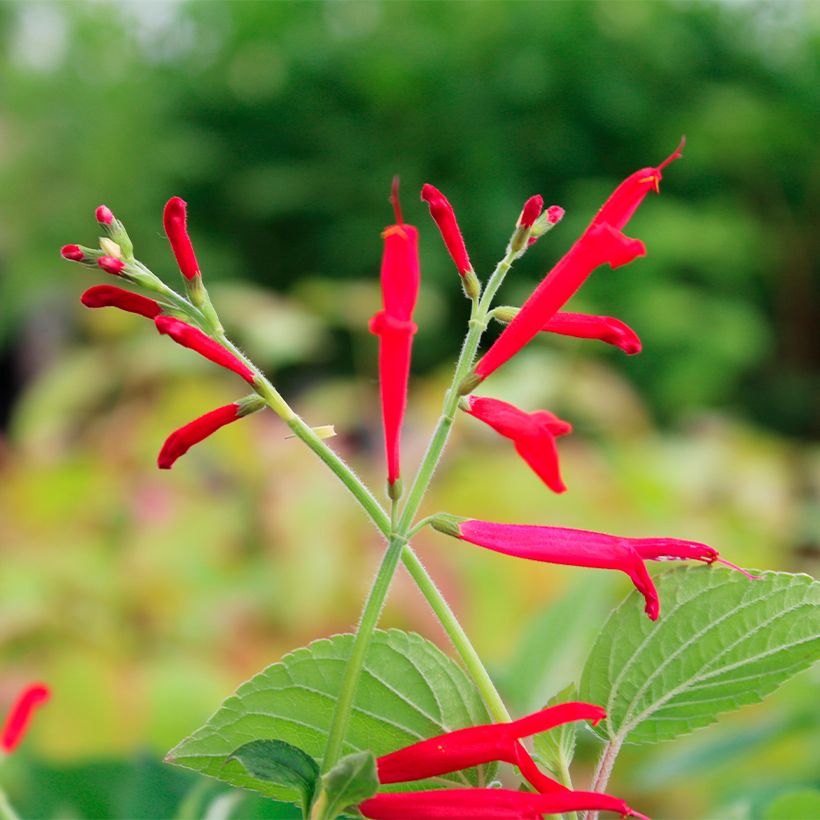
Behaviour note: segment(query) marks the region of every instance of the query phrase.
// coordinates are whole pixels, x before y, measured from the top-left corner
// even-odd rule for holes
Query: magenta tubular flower
[[[119,275],[125,267],[125,263],[121,260],[111,256],[103,256],[98,258],[97,263],[102,270],[113,275]]]
[[[43,684],[38,683],[27,686],[18,697],[8,715],[0,732],[0,749],[7,754],[11,753],[23,739],[35,710],[47,702],[50,697],[50,689]]]
[[[181,272],[186,279],[190,281],[200,273],[198,263],[187,230],[187,216],[186,211],[187,203],[179,197],[175,196],[168,200],[164,208],[163,217],[164,228]]]
[[[430,184],[425,184],[422,189],[421,199],[427,203],[432,217],[438,227],[449,253],[462,277],[473,271],[463,238],[456,219],[453,208],[447,199],[440,191]]]
[[[640,353],[642,348],[641,342],[635,331],[623,322],[612,317],[563,312],[558,312],[542,327],[542,331],[580,338],[598,340],[619,348],[628,355],[634,355]]]
[[[656,168],[642,168],[631,175],[619,185],[606,201],[594,218],[591,225],[609,224],[619,230],[623,229],[651,189],[660,192],[659,184],[662,178],[662,169],[678,158],[682,157],[682,151],[685,145],[685,136],[674,152]]]
[[[567,790],[546,794],[538,794],[507,789],[441,789],[426,791],[379,794],[361,803],[358,807],[364,816],[373,820],[542,820],[543,815],[587,810],[616,812],[623,817],[634,817],[644,820],[648,818],[632,809],[625,801],[603,793]]]
[[[566,255],[562,258],[526,301],[518,314],[502,333],[475,367],[475,375],[482,381],[516,353],[533,338],[577,290],[594,269],[607,262],[613,269],[626,264],[645,253],[643,242],[630,238],[606,224],[590,226],[576,242]]]
[[[627,538],[589,531],[545,526],[501,524],[477,520],[460,520],[447,515],[444,524],[433,522],[433,526],[441,531],[476,545],[511,556],[537,561],[574,566],[620,570],[628,575],[645,600],[645,610],[651,620],[657,620],[659,613],[659,601],[656,589],[644,564],[646,560],[666,561],[673,560],[698,560],[710,564],[717,561],[738,570],[751,579],[755,577],[719,557],[717,550],[701,543],[670,538]]]
[[[223,427],[237,420],[242,417],[239,403],[232,403],[211,411],[195,419],[172,433],[165,441],[159,454],[157,463],[160,469],[171,469],[176,460],[186,453],[194,445],[202,441]]]
[[[109,225],[113,222],[114,218],[113,212],[105,205],[101,205],[96,208],[95,217],[98,223],[105,225]]]
[[[520,739],[545,731],[565,723],[581,720],[588,720],[595,724],[607,716],[601,707],[581,702],[571,702],[544,709],[516,721],[465,728],[424,740],[377,759],[378,780],[383,784],[418,780],[464,769],[493,761],[503,761],[519,766],[525,778],[541,792],[565,791],[565,787],[540,772],[531,757],[520,743]]]
[[[539,195],[534,195],[525,202],[517,223],[517,228],[529,228],[541,214],[543,207],[543,198]]]
[[[403,223],[398,202],[398,181],[395,179],[392,197],[396,211],[397,224],[391,225],[383,231],[384,246],[381,267],[381,283],[383,307],[370,321],[369,330],[379,337],[379,360],[380,390],[386,453],[388,484],[392,489],[400,477],[400,441],[402,424],[406,408],[413,336],[417,329],[412,317],[420,285],[418,246],[418,232],[415,227]]]
[[[549,488],[558,494],[567,490],[561,477],[555,438],[571,432],[571,425],[559,419],[547,411],[526,412],[509,403],[496,399],[471,396],[467,399],[468,408],[465,412],[486,423],[500,434],[512,440],[518,453]]]
[[[115,307],[121,310],[137,314],[153,319],[160,315],[162,311],[161,306],[154,300],[139,294],[131,292],[115,286],[107,285],[98,285],[90,288],[83,293],[80,299],[83,305],[89,308]]]
[[[75,244],[70,244],[62,247],[60,252],[62,257],[68,260],[80,262],[84,260],[85,254],[79,246]]]
[[[196,328],[178,319],[167,316],[157,316],[154,321],[158,331],[162,334],[169,335],[175,342],[196,352],[213,362],[234,372],[253,385],[255,381],[254,373],[247,365],[221,345]]]

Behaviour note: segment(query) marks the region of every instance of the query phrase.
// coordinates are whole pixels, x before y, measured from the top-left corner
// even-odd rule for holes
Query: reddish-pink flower
[[[448,251],[457,267],[459,274],[463,277],[473,270],[461,232],[458,225],[452,206],[447,199],[440,191],[430,184],[425,184],[422,189],[421,199],[427,203],[432,217],[439,229]]]
[[[0,749],[7,754],[12,752],[22,740],[30,723],[34,711],[48,701],[50,697],[50,688],[40,683],[27,686],[19,695],[7,717],[0,732]]]
[[[501,524],[477,520],[460,519],[454,516],[442,515],[431,524],[443,532],[471,543],[504,554],[536,561],[574,566],[619,570],[627,574],[644,597],[646,604],[645,609],[650,619],[656,620],[659,613],[659,601],[655,586],[645,566],[644,561],[697,560],[710,564],[717,561],[736,569],[751,578],[756,578],[721,558],[715,549],[698,542],[668,538],[627,538],[590,531],[544,526]]]
[[[539,195],[534,195],[525,202],[517,223],[517,227],[522,228],[529,228],[540,215],[543,209],[543,198]]]
[[[642,242],[628,237],[606,224],[591,226],[557,264],[526,301],[518,314],[502,333],[476,366],[475,373],[481,381],[510,358],[533,338],[577,290],[594,269],[607,262],[613,269],[628,263],[646,252]]]
[[[531,232],[527,242],[529,246],[533,245],[539,238],[550,230],[563,219],[565,212],[563,208],[559,206],[554,205],[547,208],[545,212],[538,217],[535,223],[531,228]]]
[[[603,793],[567,790],[545,794],[494,788],[474,788],[470,789],[439,789],[426,791],[379,794],[359,804],[359,808],[364,816],[373,820],[542,820],[542,816],[575,811],[613,811],[624,817],[634,817],[644,820],[648,818],[634,810],[624,801]]]
[[[674,152],[656,168],[642,168],[631,175],[619,185],[606,201],[594,218],[591,225],[609,224],[619,230],[623,229],[650,190],[660,193],[659,184],[662,178],[661,171],[674,160],[682,156],[682,151],[685,145],[685,136]]]
[[[392,200],[396,209],[397,224],[391,225],[383,231],[384,246],[381,268],[381,283],[383,308],[370,320],[369,330],[379,337],[379,364],[381,401],[385,440],[388,482],[392,487],[400,478],[400,444],[401,428],[406,407],[411,357],[412,339],[417,329],[412,317],[419,289],[420,279],[418,249],[418,232],[415,227],[403,223],[398,202],[397,181],[394,181]]]
[[[158,456],[158,468],[163,469],[171,469],[176,460],[187,452],[194,445],[202,441],[223,427],[237,420],[242,417],[240,405],[235,402],[211,411],[195,419],[172,433],[166,440]]]
[[[200,273],[198,263],[187,230],[186,202],[179,197],[173,196],[165,205],[163,216],[164,229],[169,240],[178,265],[183,275],[187,280],[191,280]]]
[[[109,225],[113,222],[114,218],[113,212],[105,205],[101,205],[96,208],[95,215],[96,219],[100,224]]]
[[[85,255],[82,249],[77,244],[70,244],[62,247],[60,252],[62,257],[68,260],[80,262],[84,260]]]
[[[111,256],[102,256],[98,258],[97,263],[100,268],[106,272],[115,275],[119,275],[125,267],[125,263],[121,260]]]
[[[467,400],[468,408],[464,411],[486,423],[500,434],[512,440],[518,453],[549,488],[558,494],[564,492],[566,487],[561,478],[555,438],[570,433],[572,428],[570,424],[543,410],[528,413],[507,402],[492,398],[470,396]]]
[[[236,373],[252,385],[255,381],[255,377],[253,372],[247,365],[221,345],[196,328],[178,319],[167,316],[157,316],[154,321],[159,332],[170,336],[174,341],[183,346],[193,350],[211,361]]]
[[[595,339],[610,344],[619,348],[629,355],[639,354],[642,348],[641,342],[635,331],[623,322],[613,317],[564,312],[558,312],[542,327],[542,331],[586,339]]]
[[[588,720],[595,724],[607,716],[601,707],[581,702],[570,702],[545,709],[515,721],[477,726],[458,730],[424,740],[377,759],[378,780],[383,784],[418,780],[468,768],[493,761],[504,761],[518,766],[526,779],[541,792],[565,791],[565,787],[540,772],[529,754],[520,742],[521,738],[543,732],[562,724],[580,720]]]
[[[83,293],[81,297],[82,304],[89,308],[114,307],[153,319],[162,313],[162,307],[154,300],[139,294],[128,291],[112,285],[98,285],[90,288]]]

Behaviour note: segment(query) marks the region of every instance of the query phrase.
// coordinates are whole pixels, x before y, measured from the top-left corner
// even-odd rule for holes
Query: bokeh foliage
[[[391,220],[385,194],[393,173],[402,174],[406,218],[421,227],[423,282],[404,458],[416,464],[438,407],[466,317],[456,275],[416,193],[425,180],[443,188],[457,208],[474,264],[483,275],[499,256],[523,200],[536,191],[569,211],[565,223],[523,259],[506,285],[504,301],[519,301],[571,242],[621,176],[665,157],[686,132],[686,156],[666,173],[661,198],[650,197],[628,230],[645,241],[650,255],[623,270],[597,272],[572,306],[617,316],[635,326],[646,346],[639,358],[568,339],[538,344],[494,377],[492,393],[526,407],[547,407],[573,422],[576,434],[560,443],[569,494],[550,497],[498,439],[463,418],[427,510],[707,541],[743,565],[815,572],[820,456],[806,441],[815,431],[819,156],[820,42],[817,6],[811,3],[597,2],[143,2],[0,3],[0,214],[0,703],[30,674],[50,680],[58,693],[28,746],[46,761],[18,757],[2,772],[25,817],[49,817],[68,806],[81,815],[129,816],[149,805],[166,814],[190,784],[149,763],[204,719],[234,686],[292,648],[353,625],[380,543],[331,477],[268,416],[236,425],[191,453],[169,476],[154,470],[155,453],[168,430],[235,395],[232,381],[166,343],[138,319],[81,310],[76,297],[95,278],[58,258],[60,244],[94,241],[93,207],[105,201],[127,224],[143,261],[173,277],[160,209],[172,192],[189,201],[194,241],[216,301],[239,341],[272,373],[312,424],[336,423],[339,448],[375,488],[383,482],[373,343],[365,323],[378,304],[379,229]],[[525,566],[423,534],[418,547],[519,712],[536,707],[576,676],[610,605],[628,590],[625,580],[559,568]],[[767,702],[663,751],[626,751],[613,781],[632,802],[655,816],[760,816],[779,793],[810,784],[818,730],[815,680],[804,674]],[[422,631],[445,648],[447,643],[405,578],[396,585],[385,623]],[[579,738],[582,783],[594,742]]]

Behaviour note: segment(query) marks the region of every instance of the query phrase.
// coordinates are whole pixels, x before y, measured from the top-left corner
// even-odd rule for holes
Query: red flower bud
[[[176,342],[182,346],[193,350],[211,361],[236,373],[252,385],[256,381],[253,371],[242,361],[220,344],[198,329],[180,320],[167,316],[157,316],[154,321],[159,332],[168,335]]]
[[[48,687],[42,684],[35,684],[27,686],[18,697],[7,717],[0,733],[0,749],[6,753],[12,753],[22,740],[30,723],[34,710],[47,702],[50,696],[50,691]]]
[[[468,272],[472,272],[472,266],[452,207],[447,199],[440,191],[430,184],[425,184],[422,189],[421,199],[429,205],[431,215],[438,227],[447,248],[461,276],[464,277]]]
[[[113,222],[114,216],[111,210],[106,205],[101,205],[96,208],[95,215],[96,219],[100,224],[109,225]]]
[[[241,418],[239,403],[233,403],[228,405],[220,407],[201,416],[175,431],[167,438],[158,456],[158,468],[163,469],[170,469],[176,460],[187,452],[191,446],[200,442],[221,428]]]
[[[90,288],[83,293],[81,297],[82,304],[89,308],[114,307],[153,319],[162,313],[162,307],[154,300],[139,294],[131,292],[115,286],[107,285],[98,285]]]
[[[121,260],[111,256],[102,256],[96,261],[99,267],[108,273],[115,275],[119,275],[125,267],[125,263]]]
[[[562,207],[553,205],[547,209],[547,218],[550,223],[554,225],[561,221],[565,215],[565,211]]]
[[[536,195],[529,198],[525,204],[518,219],[517,227],[522,228],[529,228],[540,215],[543,208],[543,199],[540,195]]]
[[[163,219],[165,232],[169,240],[178,265],[184,277],[189,281],[199,274],[199,266],[187,231],[186,218],[186,202],[179,197],[175,196],[168,200],[164,209]]]
[[[436,527],[440,531],[482,547],[511,556],[537,561],[573,566],[619,570],[627,574],[645,599],[645,610],[651,620],[656,620],[659,613],[659,601],[656,589],[644,564],[644,560],[698,560],[710,564],[717,561],[741,572],[751,579],[756,577],[720,558],[716,550],[702,543],[670,538],[626,538],[596,532],[557,527],[504,524],[475,520],[460,520],[448,515],[444,526]]]
[[[85,257],[84,253],[78,245],[72,244],[61,247],[61,256],[67,260],[81,262]]]
[[[544,410],[528,413],[511,404],[497,399],[470,396],[467,401],[469,408],[466,412],[487,424],[500,434],[512,440],[518,453],[549,488],[558,494],[564,492],[566,487],[561,477],[555,438],[570,433],[572,426]]]

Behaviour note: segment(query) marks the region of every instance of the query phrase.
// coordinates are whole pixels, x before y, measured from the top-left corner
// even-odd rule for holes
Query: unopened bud
[[[78,245],[70,244],[62,247],[60,252],[62,257],[71,261],[81,262],[85,259],[85,255],[82,249]]]
[[[528,228],[532,226],[541,213],[543,208],[543,199],[540,195],[536,195],[529,198],[525,203],[517,222],[517,227],[522,228]]]
[[[114,220],[113,212],[105,205],[99,205],[95,212],[95,219],[102,225],[110,225]]]
[[[439,532],[455,537],[461,537],[461,531],[459,525],[465,518],[446,513],[438,513],[430,518],[430,525]]]
[[[464,293],[469,299],[474,300],[478,299],[481,293],[481,285],[474,271],[471,268],[462,275],[462,285]]]
[[[120,259],[122,258],[122,250],[118,244],[112,240],[101,236],[99,240],[100,247],[105,255]]]
[[[99,267],[108,273],[115,275],[120,275],[125,267],[125,263],[123,261],[112,256],[102,256],[96,261]]]
[[[498,306],[491,311],[491,317],[503,324],[509,324],[520,311],[520,307],[508,306]]]
[[[564,218],[565,210],[559,206],[553,205],[546,209],[533,224],[530,230],[530,236],[527,244],[532,245],[539,238],[548,232]]]

